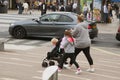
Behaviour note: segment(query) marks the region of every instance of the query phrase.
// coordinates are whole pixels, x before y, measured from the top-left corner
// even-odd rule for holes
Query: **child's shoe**
[[[59,66],[58,68],[58,72],[61,72],[62,70]]]
[[[80,74],[82,71],[79,67],[75,73],[76,74]]]

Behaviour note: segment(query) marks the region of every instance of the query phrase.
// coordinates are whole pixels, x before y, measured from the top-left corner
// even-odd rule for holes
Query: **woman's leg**
[[[90,54],[90,47],[86,47],[88,48],[83,49],[83,53],[84,53],[89,63],[90,67],[91,68],[87,69],[87,71],[92,72],[96,71],[94,70],[93,61],[93,60]]]
[[[83,53],[84,53],[89,63],[89,65],[93,65],[93,60],[90,54],[90,47],[85,48],[83,49]]]

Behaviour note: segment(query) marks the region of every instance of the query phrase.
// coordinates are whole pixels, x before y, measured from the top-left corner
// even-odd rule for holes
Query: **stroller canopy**
[[[113,2],[120,2],[120,0],[110,0]]]

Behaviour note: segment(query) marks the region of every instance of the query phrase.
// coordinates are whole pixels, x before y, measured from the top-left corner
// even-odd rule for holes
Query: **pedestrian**
[[[87,14],[89,9],[88,8],[86,2],[83,7],[83,13],[85,18],[87,18]]]
[[[22,14],[24,9],[25,8],[21,5],[23,5],[22,2],[19,2],[17,5],[18,10],[18,14]]]
[[[52,6],[51,4],[51,10],[55,12],[56,10],[56,4],[54,2]]]
[[[106,2],[103,7],[104,19],[104,23],[108,23],[108,7]]]
[[[72,35],[75,39],[75,56],[76,58],[78,54],[79,54],[82,50],[87,59],[89,63],[90,67],[91,68],[87,69],[87,71],[92,72],[94,72],[93,60],[90,54],[90,49],[91,41],[89,35],[88,27],[88,23],[84,21],[84,20],[83,16],[79,15],[77,17],[78,23],[74,29],[72,30],[70,31],[72,31]]]
[[[72,8],[71,3],[68,3],[68,5],[66,5],[66,11],[68,12],[72,12]]]
[[[116,17],[119,18],[119,6],[116,4],[114,4],[114,8]]]
[[[44,1],[41,5],[41,15],[46,14],[47,9],[47,5]]]
[[[63,36],[60,46],[61,51],[62,49],[63,55],[60,62],[59,63],[58,67],[58,71],[61,71],[63,67],[64,62],[68,59],[66,58],[70,58],[70,62],[71,66],[73,63],[75,65],[77,69],[76,74],[80,74],[81,72],[81,70],[78,63],[75,61],[75,52],[74,54],[75,49],[74,44],[74,40],[71,34],[71,31],[67,30],[65,30],[64,34],[64,38]]]
[[[23,5],[24,9],[24,13],[27,14],[29,6],[27,2],[24,2]]]
[[[61,11],[65,11],[65,6],[63,4],[61,5],[59,10]]]
[[[93,20],[92,19],[92,12],[90,11],[88,11],[86,19],[89,21]]]
[[[74,2],[72,6],[73,12],[76,13],[77,11],[77,5],[78,7],[77,2]]]

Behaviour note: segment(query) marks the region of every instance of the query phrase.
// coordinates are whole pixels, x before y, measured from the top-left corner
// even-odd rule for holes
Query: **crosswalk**
[[[8,30],[10,24],[16,21],[24,20],[27,19],[38,18],[41,16],[38,14],[29,15],[25,15],[11,14],[0,14],[0,41],[1,39],[4,40],[10,40],[5,43],[10,45],[10,44],[14,45],[13,44],[17,46],[20,45],[26,45],[27,47],[30,46],[40,46],[42,44],[47,42],[48,41],[50,40],[45,41],[47,40],[42,39],[41,41],[41,38],[36,38],[22,39],[15,39],[10,36]]]

